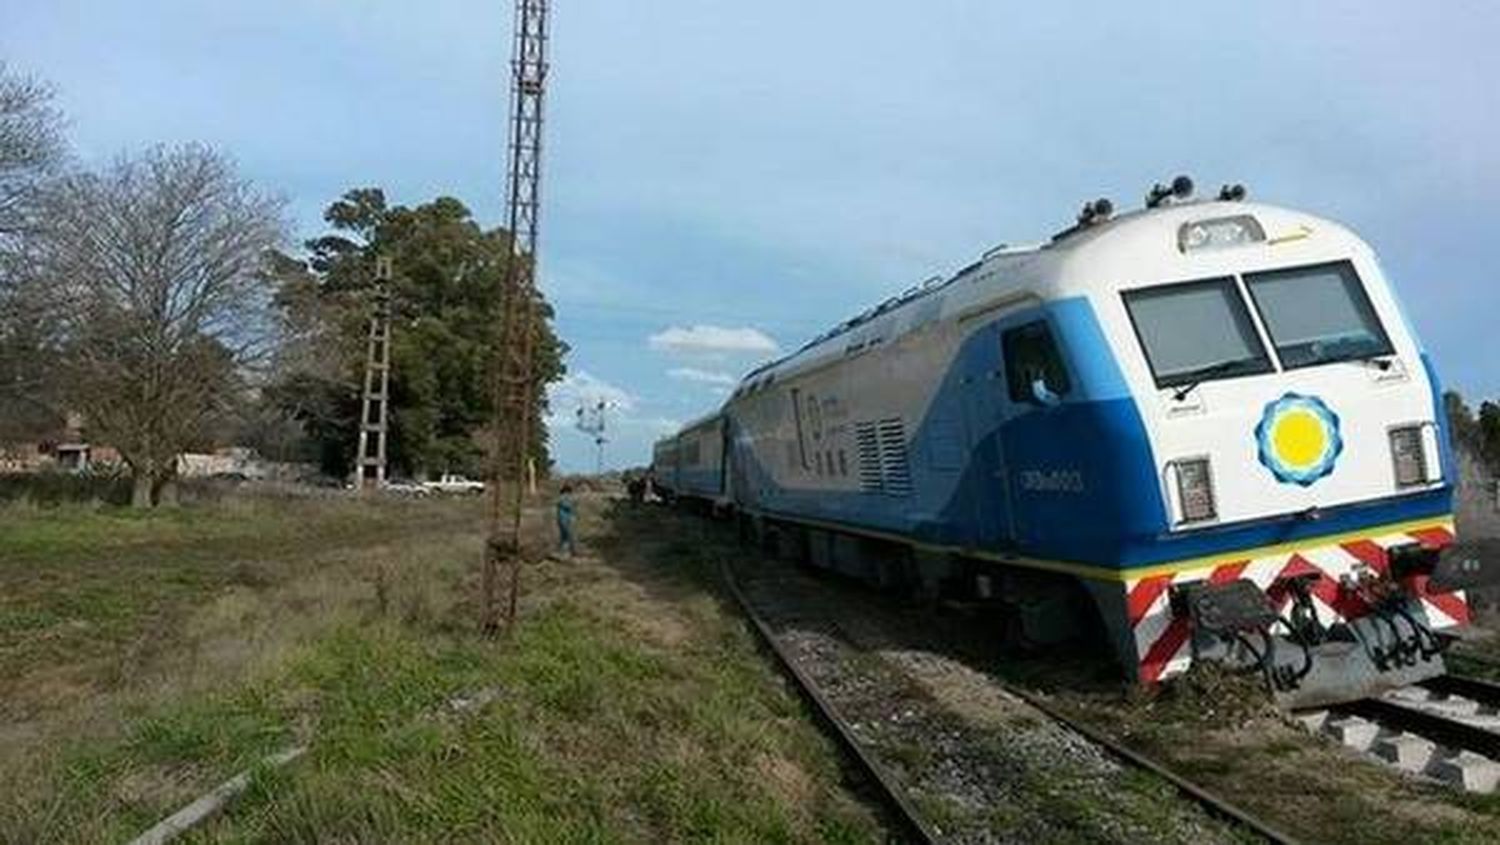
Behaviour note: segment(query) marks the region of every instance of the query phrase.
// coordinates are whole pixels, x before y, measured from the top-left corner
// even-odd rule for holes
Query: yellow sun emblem
[[[1338,416],[1318,398],[1290,393],[1267,405],[1256,431],[1260,460],[1279,481],[1307,486],[1332,472],[1335,460],[1342,450]]]
[[[1311,466],[1326,452],[1328,437],[1323,420],[1308,410],[1299,408],[1280,415],[1273,424],[1271,435],[1274,450],[1278,458],[1290,466],[1302,468]]]

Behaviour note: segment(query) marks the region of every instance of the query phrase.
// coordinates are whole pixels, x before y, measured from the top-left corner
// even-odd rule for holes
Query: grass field
[[[672,537],[640,530],[640,521],[597,498],[583,501],[587,554],[578,561],[543,561],[526,567],[521,626],[511,640],[488,641],[473,634],[481,509],[473,502],[236,501],[146,515],[106,509],[8,507],[0,517],[0,842],[115,842],[130,838],[220,781],[282,747],[306,744],[310,753],[284,770],[256,770],[251,789],[224,814],[191,835],[195,841],[652,841],[694,839],[753,841],[865,841],[879,836],[878,820],[843,787],[836,755],[767,666],[736,616],[720,599],[686,520]]]
[[[0,842],[125,842],[216,784],[278,750],[304,744],[310,753],[284,770],[257,770],[250,791],[188,839],[201,842],[550,841],[868,841],[881,838],[880,819],[845,787],[836,755],[771,670],[716,586],[716,562],[733,551],[725,537],[700,520],[585,498],[582,503],[585,555],[577,561],[545,561],[541,513],[530,514],[522,623],[513,640],[489,641],[474,634],[483,504],[473,501],[236,498],[145,514],[111,508],[0,506]],[[1191,718],[1130,711],[1108,708],[1117,721],[1167,726],[1133,739],[1269,816],[1328,840],[1488,841],[1496,799],[1460,797],[1401,782],[1273,724],[1253,732],[1207,732]]]

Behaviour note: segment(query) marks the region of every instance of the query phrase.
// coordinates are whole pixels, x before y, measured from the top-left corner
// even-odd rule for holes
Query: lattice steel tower
[[[537,254],[547,45],[548,0],[517,0],[512,65],[512,108],[510,129],[508,184],[508,227],[513,239],[504,282],[494,381],[495,413],[490,528],[482,574],[484,631],[492,633],[514,625],[521,563],[521,520],[530,461],[531,427],[535,388],[533,361],[536,311],[535,280]]]
[[[362,491],[383,486],[386,480],[387,464],[391,320],[391,259],[382,255],[376,262],[376,282],[367,342],[367,357],[362,395],[362,406],[355,479],[356,488]]]

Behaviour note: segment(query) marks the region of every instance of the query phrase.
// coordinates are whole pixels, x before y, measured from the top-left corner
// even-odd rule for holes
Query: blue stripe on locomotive
[[[745,473],[737,499],[755,501],[767,512],[909,536],[917,542],[1120,569],[1229,552],[1451,513],[1451,488],[1327,510],[1315,522],[1294,515],[1171,535],[1155,462],[1139,410],[1087,299],[1071,298],[1010,315],[975,330],[964,341],[909,443],[913,489],[911,496],[787,489],[775,484],[747,448],[735,447],[736,472]],[[1047,319],[1061,346],[1072,384],[1061,404],[1047,409],[1013,401],[1006,395],[1000,340],[1003,330],[1041,318]],[[1437,381],[1424,355],[1442,429],[1445,477],[1453,478]],[[1037,481],[1029,485],[1012,483],[1027,476]]]

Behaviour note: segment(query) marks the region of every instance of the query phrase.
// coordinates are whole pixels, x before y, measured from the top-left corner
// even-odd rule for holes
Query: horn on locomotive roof
[[[1053,235],[1051,241],[1055,243],[1092,226],[1108,219],[1113,214],[1113,203],[1106,198],[1100,198],[1085,204],[1077,217],[1077,223]]]
[[[1168,199],[1185,200],[1192,195],[1194,188],[1192,180],[1187,175],[1180,175],[1174,178],[1170,186],[1159,183],[1155,184],[1147,194],[1145,203],[1147,208],[1156,208],[1160,206]]]
[[[1244,185],[1236,183],[1234,184],[1227,184],[1222,187],[1218,195],[1219,201],[1241,201],[1247,196],[1247,191]]]
[[[1113,214],[1113,204],[1108,198],[1100,198],[1090,202],[1086,203],[1077,218],[1079,227],[1086,227],[1106,220]]]

